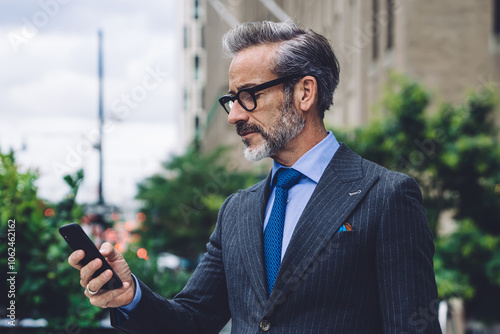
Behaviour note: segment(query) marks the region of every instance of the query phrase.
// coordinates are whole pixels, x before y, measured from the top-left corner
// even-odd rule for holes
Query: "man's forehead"
[[[275,56],[277,51],[278,43],[274,43],[272,44],[266,44],[249,47],[242,50],[235,54],[231,63],[231,67],[238,65],[242,63],[252,63],[264,65],[271,65],[274,61]]]
[[[247,86],[255,85],[266,81],[274,76],[271,70],[274,64],[274,58],[276,51],[276,45],[260,45],[242,50],[235,55],[231,63],[229,70],[229,74],[230,88],[234,90],[243,88]]]

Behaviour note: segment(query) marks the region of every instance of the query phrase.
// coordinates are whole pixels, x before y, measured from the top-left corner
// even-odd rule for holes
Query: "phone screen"
[[[83,230],[79,224],[73,223],[62,226],[59,228],[59,232],[74,251],[82,249],[85,253],[85,257],[80,262],[81,265],[85,265],[97,258],[101,259],[103,265],[93,274],[93,278],[97,277],[107,269],[111,270],[113,274],[112,278],[106,283],[105,283],[101,289],[110,290],[119,288],[123,286],[122,281],[114,271],[106,260],[99,251],[95,245]]]

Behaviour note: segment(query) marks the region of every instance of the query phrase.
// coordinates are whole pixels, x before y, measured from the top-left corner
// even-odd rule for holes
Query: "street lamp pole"
[[[104,204],[103,191],[103,156],[102,152],[103,130],[104,115],[103,112],[103,68],[102,45],[102,32],[100,29],[98,32],[99,45],[98,54],[98,66],[99,88],[99,140],[97,149],[99,150],[99,179],[98,195],[99,197],[98,202],[99,206]]]

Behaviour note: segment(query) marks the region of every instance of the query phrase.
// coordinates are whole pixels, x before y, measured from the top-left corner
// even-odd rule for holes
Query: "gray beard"
[[[292,101],[288,101],[281,107],[281,114],[275,125],[270,128],[267,133],[261,132],[262,137],[262,141],[260,145],[254,148],[250,148],[248,140],[243,139],[244,149],[244,155],[247,160],[258,161],[266,157],[270,157],[282,150],[288,145],[290,141],[299,135],[304,128],[305,124],[305,120],[301,117],[291,102]]]

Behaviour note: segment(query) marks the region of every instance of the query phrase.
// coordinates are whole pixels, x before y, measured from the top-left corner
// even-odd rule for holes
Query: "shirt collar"
[[[331,131],[328,131],[328,135],[296,161],[292,168],[300,172],[311,180],[317,183],[336,152],[340,145]],[[274,187],[276,172],[281,168],[287,168],[274,160],[272,171],[272,180],[271,187]]]

